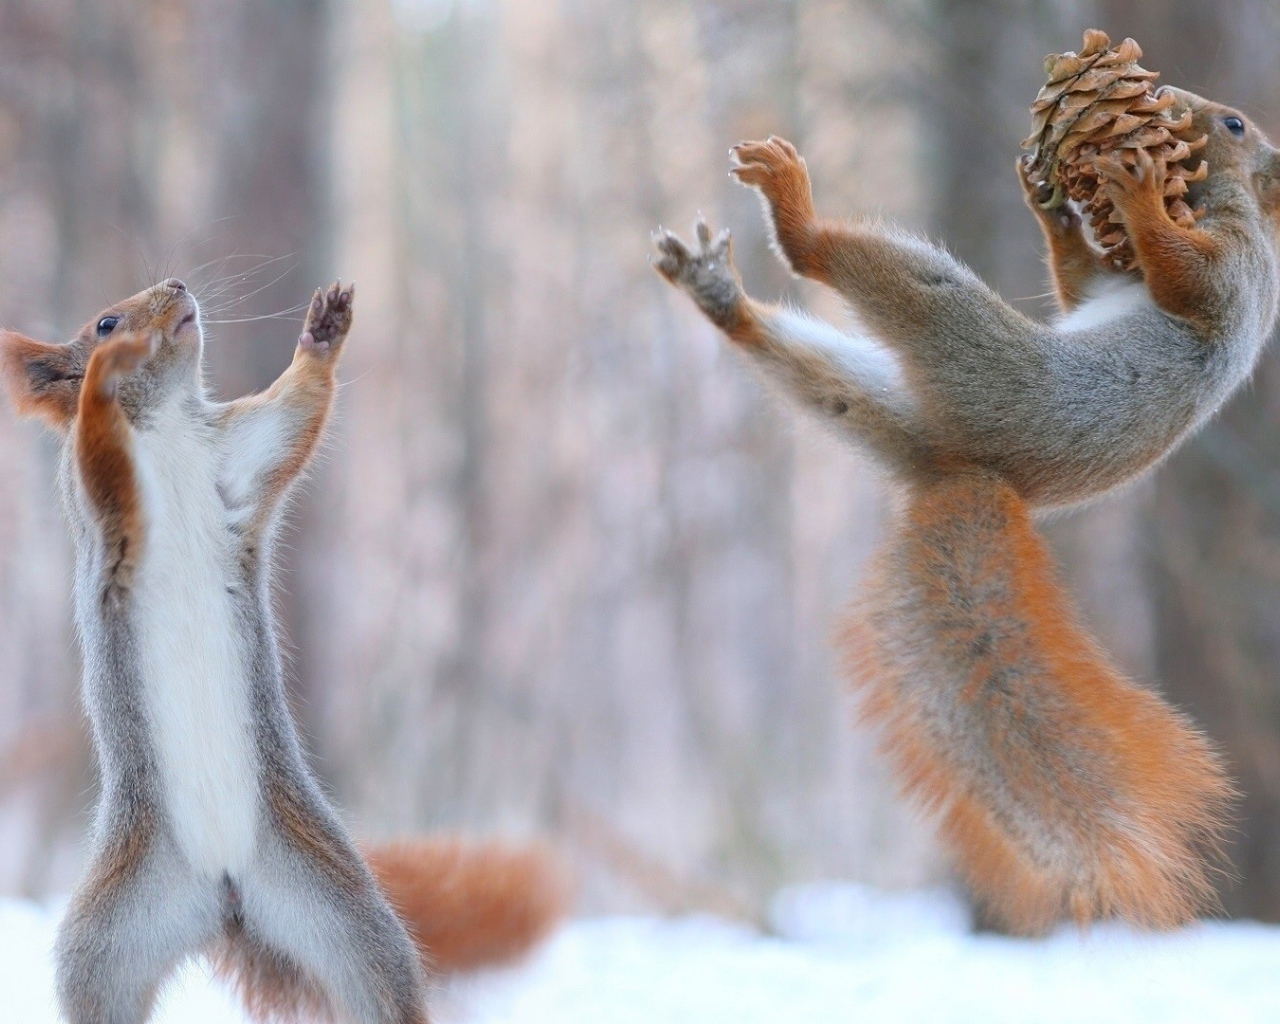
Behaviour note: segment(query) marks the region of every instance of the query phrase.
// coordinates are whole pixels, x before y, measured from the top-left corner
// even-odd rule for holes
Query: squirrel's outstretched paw
[[[714,271],[718,263],[722,262],[727,266],[731,264],[730,252],[731,234],[726,227],[712,240],[709,224],[700,216],[695,225],[695,234],[698,241],[698,252],[693,252],[675,233],[660,227],[653,235],[653,240],[662,255],[652,263],[656,270],[673,283],[681,283],[703,271]]]
[[[808,177],[806,164],[792,143],[777,136],[771,136],[765,141],[744,141],[730,148],[730,156],[733,163],[730,174],[743,184],[754,187],[765,188],[781,179],[801,176],[807,183]]]
[[[755,188],[775,207],[780,205],[791,208],[791,214],[812,220],[813,212],[810,180],[805,162],[792,143],[773,135],[768,140],[742,142],[731,148],[730,157],[733,164],[729,174],[742,184]]]
[[[338,350],[350,329],[353,317],[354,283],[344,287],[337,281],[326,290],[317,288],[309,307],[303,331],[298,340],[298,345],[302,350],[318,356],[326,356]]]
[[[691,295],[710,320],[725,329],[731,323],[744,297],[740,281],[732,262],[731,235],[728,229],[723,229],[714,238],[706,221],[700,216],[695,224],[696,251],[671,231],[660,228],[653,234],[653,241],[661,255],[651,262],[659,274]]]

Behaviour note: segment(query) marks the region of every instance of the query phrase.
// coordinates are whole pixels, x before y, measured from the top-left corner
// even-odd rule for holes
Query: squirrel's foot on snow
[[[713,239],[707,222],[700,216],[695,225],[697,249],[693,250],[675,234],[661,227],[653,234],[653,241],[662,255],[652,262],[655,269],[669,281],[686,291],[710,320],[723,330],[729,331],[740,317],[745,295],[740,280],[732,262],[731,233],[725,228]]]
[[[303,330],[298,342],[300,348],[314,355],[325,357],[336,354],[350,329],[353,317],[354,284],[350,284],[344,288],[338,280],[326,290],[317,289],[310,304]]]

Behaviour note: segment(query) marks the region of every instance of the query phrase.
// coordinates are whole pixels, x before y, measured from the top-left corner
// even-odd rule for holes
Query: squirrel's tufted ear
[[[77,344],[49,344],[37,341],[15,332],[0,330],[0,379],[19,415],[39,417],[56,430],[66,431],[75,415],[84,368],[83,354]]]

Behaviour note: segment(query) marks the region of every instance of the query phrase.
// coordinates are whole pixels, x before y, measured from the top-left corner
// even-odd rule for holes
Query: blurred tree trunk
[[[1156,474],[1153,522],[1146,547],[1151,591],[1157,596],[1157,676],[1173,701],[1191,712],[1222,748],[1244,795],[1229,851],[1236,878],[1223,880],[1223,901],[1230,914],[1280,921],[1280,630],[1280,561],[1275,538],[1280,535],[1280,462],[1274,441],[1280,420],[1280,370],[1273,351],[1265,355],[1253,383],[1211,424]],[[1273,55],[1280,50],[1280,11],[1267,0],[1232,0],[1211,5],[1179,0],[1156,7],[1115,2],[1104,4],[1105,23],[1114,38],[1132,35],[1144,47],[1144,65],[1162,72],[1162,79],[1246,111],[1274,140],[1280,132],[1280,70]]]
[[[872,540],[876,495],[864,468],[777,409],[687,302],[648,270],[645,238],[661,219],[685,225],[699,208],[733,229],[748,286],[767,296],[788,285],[766,244],[756,201],[725,178],[727,146],[744,137],[813,132],[833,159],[868,169],[891,209],[909,214],[921,191],[872,152],[886,140],[910,167],[918,132],[858,133],[876,115],[842,108],[871,75],[877,18],[837,3],[689,5],[669,0],[620,5],[511,3],[447,9],[444,19],[416,26],[389,4],[345,6],[348,39],[335,146],[368,143],[338,156],[339,244],[362,280],[385,276],[401,283],[364,292],[344,396],[346,435],[332,466],[342,500],[327,505],[320,525],[326,570],[317,664],[323,756],[364,827],[382,832],[441,825],[521,831],[550,827],[579,861],[590,906],[710,906],[754,915],[783,880],[836,874],[901,885],[936,877],[928,833],[895,799],[865,735],[857,734],[825,639]],[[881,110],[909,125],[909,98],[881,98]],[[848,33],[850,64],[826,47]]]

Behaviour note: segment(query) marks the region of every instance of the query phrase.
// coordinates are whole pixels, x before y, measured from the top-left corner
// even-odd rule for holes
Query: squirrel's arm
[[[326,291],[315,292],[291,365],[266,391],[224,405],[221,423],[226,433],[228,495],[233,503],[252,506],[257,514],[270,514],[310,461],[319,444],[332,405],[337,362],[352,319],[353,284],[344,289],[336,283]]]
[[[1048,262],[1059,306],[1063,313],[1070,313],[1086,298],[1089,284],[1100,276],[1117,273],[1103,262],[1103,253],[1086,238],[1081,218],[1075,210],[1065,205],[1053,210],[1046,210],[1043,205],[1045,186],[1030,180],[1026,158],[1018,158],[1016,168],[1026,203],[1036,216],[1046,243]]]
[[[1111,190],[1112,202],[1121,215],[1152,299],[1164,311],[1207,329],[1214,327],[1211,319],[1220,303],[1223,290],[1221,258],[1230,248],[1206,228],[1183,228],[1170,218],[1163,200],[1166,175],[1166,165],[1154,161],[1144,149],[1137,151],[1138,162],[1131,172],[1114,155],[1099,158],[1097,166]]]
[[[745,142],[734,147],[732,175],[761,194],[779,253],[796,274],[821,282],[841,293],[870,333],[901,356],[909,380],[918,366],[931,367],[954,360],[957,345],[1006,357],[1034,356],[1043,329],[1010,307],[969,269],[942,249],[922,239],[874,222],[845,223],[816,217],[806,165],[790,142],[773,136],[765,142]]]
[[[745,292],[733,263],[730,233],[726,229],[713,239],[707,223],[700,218],[695,226],[696,245],[693,249],[672,233],[661,229],[653,239],[662,256],[653,263],[657,272],[690,295],[709,319],[727,334],[768,380],[777,384],[793,399],[850,435],[871,446],[872,451],[893,469],[917,468],[930,459],[929,447],[918,424],[914,401],[893,355],[869,338],[847,335],[830,325],[795,312],[752,300]]]
[[[144,335],[116,338],[97,347],[89,359],[78,402],[74,442],[75,474],[98,526],[109,562],[108,582],[111,587],[127,586],[139,559],[144,533],[142,503],[133,454],[133,429],[115,396],[120,378],[133,372],[155,353],[157,336],[150,332]]]

